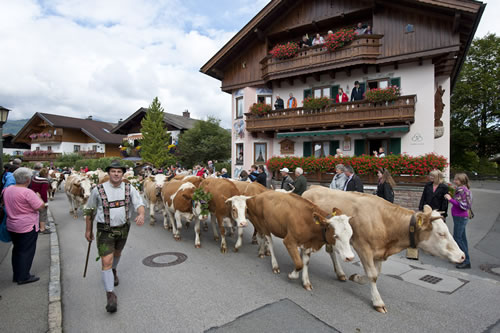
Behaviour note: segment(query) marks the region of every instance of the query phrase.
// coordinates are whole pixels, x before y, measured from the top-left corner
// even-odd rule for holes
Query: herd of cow
[[[258,242],[258,257],[271,256],[272,269],[275,274],[281,272],[273,249],[272,235],[281,238],[295,265],[295,269],[287,275],[291,279],[298,279],[301,270],[303,288],[312,290],[308,267],[311,253],[320,250],[324,244],[331,257],[336,275],[341,282],[347,280],[340,261],[354,261],[353,246],[363,266],[366,275],[353,274],[349,279],[360,284],[370,284],[373,307],[382,314],[388,312],[376,286],[382,263],[390,256],[410,247],[410,237],[414,238],[415,246],[433,255],[441,257],[455,263],[462,263],[466,257],[454,240],[439,213],[426,205],[423,212],[414,212],[370,194],[333,190],[320,186],[312,186],[301,196],[279,190],[271,190],[259,184],[219,178],[202,178],[189,175],[178,175],[169,181],[162,173],[145,178],[142,182],[143,196],[150,213],[150,225],[155,223],[155,210],[162,210],[164,227],[172,231],[174,239],[179,240],[183,221],[188,226],[194,219],[195,247],[200,248],[200,223],[204,223],[204,230],[208,229],[207,220],[210,215],[215,241],[221,241],[220,249],[223,254],[227,252],[226,234],[231,234],[236,225],[238,234],[234,252],[242,246],[243,230],[250,222],[255,228],[253,241]],[[71,205],[71,213],[77,218],[77,209],[86,202],[94,185],[106,181],[107,174],[102,172],[90,175],[72,174],[66,178],[65,190]],[[211,195],[207,210],[202,208],[203,200],[193,200],[195,191],[200,188]],[[125,174],[124,181],[139,182],[134,176]],[[414,236],[409,236],[412,227]]]

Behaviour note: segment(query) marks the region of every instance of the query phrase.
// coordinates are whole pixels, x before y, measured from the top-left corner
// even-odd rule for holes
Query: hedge
[[[304,171],[309,173],[318,172],[334,172],[336,164],[351,165],[356,173],[363,175],[376,174],[378,168],[386,168],[394,175],[425,175],[435,169],[443,170],[448,164],[445,157],[431,153],[425,155],[413,157],[405,154],[401,155],[391,155],[381,158],[366,155],[350,157],[340,157],[336,158],[332,156],[322,158],[308,157],[272,157],[266,163],[269,170],[278,171],[282,168],[286,167],[292,171],[297,167],[301,167]]]

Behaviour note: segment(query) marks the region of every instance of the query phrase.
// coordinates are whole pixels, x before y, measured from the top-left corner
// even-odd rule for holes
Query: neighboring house
[[[25,151],[30,151],[30,145],[25,143],[16,143],[12,142],[12,141],[15,136],[14,134],[9,133],[3,135],[3,153],[8,155],[15,156],[22,156]]]
[[[52,161],[62,154],[78,153],[87,158],[114,157],[120,156],[120,152],[119,147],[122,142],[124,136],[110,133],[115,124],[99,121],[92,120],[91,116],[85,119],[75,118],[45,113],[35,113],[32,117],[12,140],[16,143],[23,143],[31,145],[31,151],[24,154],[24,160],[29,161]]]
[[[450,96],[485,7],[481,2],[471,0],[337,1],[308,1],[272,0],[201,68],[202,72],[221,81],[221,90],[232,95],[232,171],[246,170],[253,164],[263,163],[272,156],[333,156],[338,147],[347,156],[369,154],[383,146],[385,153],[419,155],[434,152],[450,159]],[[323,45],[300,49],[297,55],[289,59],[273,59],[268,52],[276,45],[300,41],[304,35],[313,36],[317,33],[324,35],[330,30],[355,27],[358,22],[371,26],[373,34],[360,34],[348,45],[331,52]],[[334,99],[340,87],[350,96],[355,81],[359,81],[364,90],[397,86],[401,89],[401,97],[391,103],[370,104],[366,100],[336,104],[319,110],[304,110],[301,102],[308,97],[326,97]],[[286,109],[263,115],[252,115],[248,110],[254,103],[261,102],[274,105],[278,94],[283,99]],[[297,108],[288,109],[287,101],[291,92],[297,100]]]
[[[146,108],[140,108],[125,120],[119,122],[111,131],[112,133],[126,135],[126,138],[133,147],[139,145],[139,140],[142,139],[141,130],[141,121],[145,116],[148,109]],[[177,143],[179,135],[186,130],[191,129],[198,120],[196,119],[190,118],[190,112],[186,109],[181,116],[164,112],[164,120],[168,133],[170,133],[170,143]]]

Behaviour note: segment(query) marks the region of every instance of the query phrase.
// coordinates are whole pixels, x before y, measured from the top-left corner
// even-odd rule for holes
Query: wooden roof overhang
[[[453,30],[460,35],[460,44],[445,48],[437,49],[389,58],[379,59],[375,62],[369,62],[375,65],[393,63],[396,68],[401,63],[418,60],[421,64],[424,59],[432,59],[435,66],[435,76],[450,75],[451,79],[451,87],[453,88],[475,34],[486,5],[480,1],[472,0],[400,0],[396,5],[393,1],[385,0],[373,0],[372,10],[376,11],[378,6],[407,7],[423,10],[433,9],[429,14],[438,13],[445,13],[453,18]],[[224,69],[240,52],[257,38],[268,41],[282,37],[282,34],[300,33],[309,30],[312,24],[318,31],[321,26],[331,23],[334,18],[327,18],[305,25],[290,27],[285,31],[271,35],[266,35],[266,31],[277,17],[289,13],[301,1],[273,0],[265,7],[200,69],[201,72],[220,80],[224,78]],[[229,93],[234,89],[238,89],[244,86],[266,84],[265,79],[252,82],[247,82],[243,85],[223,86],[222,90]],[[367,63],[351,63],[341,69],[349,73],[352,68],[361,67],[366,68]],[[331,70],[324,71],[334,77],[335,72]],[[364,8],[360,11],[369,10],[369,8]],[[345,13],[347,14],[358,15],[355,13]],[[287,80],[294,80],[290,76]]]

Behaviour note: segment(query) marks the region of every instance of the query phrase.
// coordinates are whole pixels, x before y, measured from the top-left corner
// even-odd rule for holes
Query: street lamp
[[[0,178],[0,183],[3,188],[3,126],[7,121],[8,115],[10,111],[10,110],[1,106],[0,107],[0,173],[2,176],[2,178]]]

